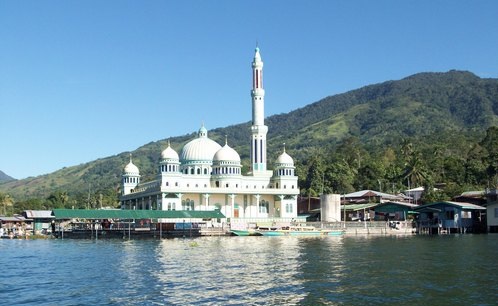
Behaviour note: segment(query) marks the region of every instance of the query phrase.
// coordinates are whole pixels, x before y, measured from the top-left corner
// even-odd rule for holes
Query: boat
[[[304,226],[298,225],[300,226],[292,226],[280,228],[266,229],[258,228],[257,232],[261,233],[262,236],[339,236],[344,234],[344,230],[338,230],[328,229],[316,228],[312,226]]]
[[[236,231],[235,229],[230,231],[232,235],[237,236],[261,236],[261,234],[255,229],[237,230]]]
[[[269,227],[260,227],[256,230],[260,235],[265,236],[283,236],[287,234],[284,231],[285,228]]]

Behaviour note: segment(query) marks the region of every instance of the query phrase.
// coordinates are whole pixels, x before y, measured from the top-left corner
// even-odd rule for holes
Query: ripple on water
[[[447,238],[410,237],[404,238],[380,237],[305,237],[209,237],[197,239],[176,239],[157,241],[103,241],[78,240],[0,241],[0,263],[3,271],[0,280],[0,302],[6,305],[197,305],[355,305],[395,303],[400,304],[426,304],[437,300],[439,304],[465,305],[472,304],[493,305],[497,298],[498,271],[494,261],[498,254],[498,235]]]

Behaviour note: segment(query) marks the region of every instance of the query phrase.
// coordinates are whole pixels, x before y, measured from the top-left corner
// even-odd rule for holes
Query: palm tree
[[[429,176],[426,170],[425,166],[422,161],[420,154],[414,154],[408,161],[405,166],[404,173],[403,171],[402,178],[404,180],[408,180],[414,186],[422,184],[427,180]]]
[[[401,145],[401,153],[403,157],[407,160],[411,158],[414,155],[415,151],[413,147],[413,144],[407,139],[403,139]]]

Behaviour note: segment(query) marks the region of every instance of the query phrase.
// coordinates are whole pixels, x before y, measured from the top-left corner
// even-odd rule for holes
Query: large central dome
[[[212,140],[207,137],[207,130],[203,125],[198,132],[198,138],[192,140],[185,145],[182,150],[180,156],[180,161],[182,164],[195,163],[212,163],[215,154],[221,147],[219,144]]]

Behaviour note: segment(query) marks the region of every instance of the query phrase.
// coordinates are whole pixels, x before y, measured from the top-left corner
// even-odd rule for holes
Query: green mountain
[[[268,138],[269,158],[270,163],[282,149],[282,143],[286,143],[286,150],[295,158],[297,166],[306,165],[315,149],[331,151],[353,137],[369,152],[378,152],[387,147],[398,147],[407,139],[412,143],[427,146],[441,146],[456,153],[469,150],[470,146],[484,137],[487,129],[498,125],[498,79],[482,79],[470,72],[451,71],[444,73],[421,73],[402,79],[368,86],[341,94],[330,96],[289,113],[270,116],[265,121],[269,128]],[[129,160],[129,151],[117,155],[62,169],[46,175],[0,184],[0,192],[8,193],[16,198],[47,197],[55,192],[64,192],[81,201],[90,195],[101,194],[105,197],[115,198],[122,170]],[[249,156],[250,122],[210,130],[210,137],[221,144],[227,134],[231,146],[239,152],[246,170]],[[155,177],[157,164],[161,151],[167,146],[167,139],[149,143],[133,151],[133,161],[140,169],[143,182]],[[173,148],[179,153],[185,143],[195,137],[196,133],[169,139]]]
[[[6,174],[2,171],[0,169],[0,184],[4,182],[6,182],[10,181],[15,180],[15,179]]]

